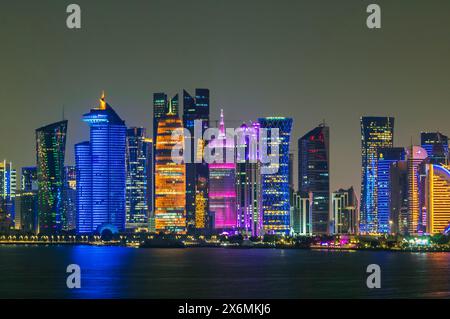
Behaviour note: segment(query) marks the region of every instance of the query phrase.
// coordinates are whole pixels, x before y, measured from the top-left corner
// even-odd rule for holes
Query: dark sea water
[[[0,246],[0,298],[409,298],[413,297],[436,298],[450,298],[450,253],[405,253],[362,251],[349,252],[297,250],[257,249],[192,248],[184,249],[140,249],[119,247],[69,246]],[[368,289],[366,285],[366,266],[374,263],[380,265],[382,272],[381,289]],[[66,285],[66,267],[70,264],[78,264],[81,268],[81,289],[68,289]]]

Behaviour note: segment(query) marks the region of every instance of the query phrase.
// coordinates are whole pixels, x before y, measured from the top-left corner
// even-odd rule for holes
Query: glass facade
[[[237,140],[236,186],[237,207],[238,221],[238,228],[240,232],[248,236],[257,236],[261,235],[263,227],[262,210],[262,195],[261,172],[261,163],[257,151],[257,143],[259,139],[259,123],[252,123],[248,125],[245,124],[241,126],[241,134]],[[239,156],[243,154],[243,159]]]
[[[63,229],[67,231],[71,231],[76,229],[76,166],[66,166],[64,172],[63,200],[63,210],[64,222]]]
[[[17,185],[17,175],[16,171],[13,167],[11,162],[4,161],[0,163],[0,194],[1,200],[0,202],[2,211],[3,211],[10,226],[10,227],[14,227],[15,215],[16,212],[15,207],[15,200]]]
[[[211,213],[214,214],[214,228],[216,229],[225,230],[236,229],[237,225],[236,189],[235,187],[236,165],[233,158],[233,162],[213,163],[209,163],[209,208]],[[231,151],[234,153],[234,137],[227,137],[225,130],[223,111],[222,109],[218,137],[214,139],[208,144],[208,148],[215,149],[221,149],[224,155]]]
[[[259,118],[258,121],[262,129],[278,129],[279,134],[278,137],[272,136],[269,130],[265,136],[261,135],[262,143],[267,144],[268,154],[276,154],[271,150],[278,147],[279,153],[279,160],[268,165],[276,171],[269,174],[262,174],[262,185],[263,225],[265,233],[286,234],[290,234],[290,215],[289,156],[290,138],[293,122],[292,118],[277,117]]]
[[[37,179],[37,170],[35,166],[30,166],[32,167],[22,167],[21,176],[21,190],[26,191],[30,191],[35,190],[36,192],[38,188]]]
[[[16,198],[16,209],[15,228],[27,233],[36,233],[38,229],[38,197],[37,192],[38,188],[37,177],[37,170],[35,166],[21,168],[21,189],[19,194]]]
[[[152,189],[152,161],[153,145],[152,140],[146,137],[146,132],[145,128],[139,127],[127,128],[127,152],[126,163],[127,169],[126,192],[126,228],[148,227],[148,223],[152,205],[152,197],[151,193]]]
[[[203,159],[203,148],[205,144],[202,137],[195,139],[194,125],[196,121],[201,121],[201,129],[197,134],[203,136],[204,132],[209,126],[210,102],[208,89],[196,89],[194,98],[185,90],[183,90],[183,127],[189,131],[189,136],[185,136],[185,145],[191,150],[189,162],[186,165],[186,211],[187,225],[188,229],[204,229],[206,226],[206,220],[209,206],[208,197],[209,175],[208,166]]]
[[[449,227],[450,223],[450,166],[444,166],[431,164],[427,164],[426,202],[427,212],[427,233],[433,234],[442,233]]]
[[[184,145],[184,137],[182,133],[182,123],[177,114],[169,102],[169,108],[164,118],[159,120],[158,125],[156,141],[155,166],[155,226],[156,232],[173,233],[182,234],[186,233],[186,170],[182,153],[175,156],[172,153],[173,148],[178,145]],[[179,132],[176,139],[171,135],[178,130]]]
[[[38,213],[39,227],[38,232],[46,234],[57,233],[61,231],[64,223],[64,219],[62,207],[63,201],[64,165],[67,128],[67,121],[61,121],[40,128],[36,130],[37,175],[38,187]]]
[[[362,117],[360,122],[361,126],[361,147],[362,163],[361,174],[362,178],[361,187],[360,216],[360,232],[365,233],[377,233],[378,220],[377,207],[377,174],[378,148],[393,147],[394,127],[394,118],[390,117]]]
[[[312,193],[312,230],[313,234],[325,234],[330,232],[330,203],[329,158],[329,127],[324,125],[320,125],[309,132],[298,140],[298,169],[299,175],[298,179],[299,191],[302,193]]]
[[[408,232],[410,234],[417,234],[419,231],[419,226],[421,223],[420,191],[419,174],[419,167],[427,158],[427,151],[419,146],[412,146],[407,150],[408,156],[407,162],[408,172],[408,214],[407,218]]]
[[[439,132],[421,132],[421,147],[425,149],[431,164],[444,165],[448,164],[449,156],[448,137]]]
[[[391,219],[392,202],[391,195],[392,191],[391,178],[391,168],[393,163],[405,160],[406,152],[404,148],[398,147],[400,148],[381,148],[378,150],[377,173],[377,187],[378,193],[377,200],[378,224],[377,228],[379,233],[390,233],[392,220]]]
[[[75,145],[77,185],[77,233],[101,233],[105,228],[113,233],[125,230],[125,201],[126,179],[126,128],[125,124],[109,104],[107,104],[103,94],[99,106],[83,116],[83,120],[90,126],[90,141]]]

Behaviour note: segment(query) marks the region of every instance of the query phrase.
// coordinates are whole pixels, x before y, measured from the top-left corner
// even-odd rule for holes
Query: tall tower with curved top
[[[83,114],[83,121],[90,126],[90,141],[80,143],[75,145],[75,151],[77,186],[77,233],[82,234],[100,232],[108,228],[112,233],[123,231],[125,227],[126,208],[125,203],[126,175],[126,128],[125,123],[105,100],[105,96],[103,93],[98,107],[91,109],[89,113]]]

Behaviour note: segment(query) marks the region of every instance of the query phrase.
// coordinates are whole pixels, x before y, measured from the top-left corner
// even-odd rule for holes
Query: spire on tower
[[[221,109],[220,120],[219,130],[219,134],[224,135],[225,135],[225,131],[224,118],[223,109]]]
[[[100,101],[99,109],[101,110],[105,110],[106,108],[105,93],[106,92],[102,91],[102,95],[99,101]]]
[[[172,101],[172,99],[169,99],[168,104],[168,111],[167,115],[174,115]]]

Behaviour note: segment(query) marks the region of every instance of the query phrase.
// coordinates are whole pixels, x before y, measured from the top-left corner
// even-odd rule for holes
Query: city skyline
[[[13,306],[16,300],[70,301],[87,302],[98,300],[114,313],[124,300],[132,306],[177,317],[270,316],[284,318],[304,300],[337,300],[342,306],[345,299],[450,299],[450,41],[450,0],[419,1],[403,0],[222,0],[77,0],[73,2],[49,0],[4,0],[0,7],[0,270],[0,298]]]
[[[398,120],[393,117],[386,117],[380,114],[379,118],[386,118],[395,119],[395,129],[393,133],[394,142],[392,148],[409,148],[413,146],[425,147],[420,143],[425,143],[424,136],[441,136],[446,138],[449,133],[437,129],[425,131],[417,131],[416,137],[417,143],[412,143],[413,139],[411,137],[409,143],[400,146],[397,142],[399,133],[397,128]],[[290,153],[294,156],[295,166],[293,164],[295,188],[297,191],[301,188],[298,183],[299,171],[299,162],[298,155],[299,149],[297,143],[303,136],[293,136],[291,132],[290,141]],[[23,168],[36,166],[35,154],[32,155],[32,159],[25,161],[24,159],[18,160],[13,158],[7,154],[2,157],[2,161],[11,162],[18,171]],[[339,184],[333,180],[333,169],[329,168],[330,178],[330,185],[337,185],[336,187],[330,186],[331,191],[347,187],[353,187],[360,198],[361,196],[361,174],[359,175],[358,182],[354,184],[347,183]],[[75,153],[74,151],[76,144],[80,143],[79,139],[71,145],[66,145],[64,166],[71,166],[75,165]],[[305,131],[306,136],[313,130],[318,127],[326,126],[329,131],[329,147],[332,148],[334,142],[332,138],[333,134],[333,128],[327,123],[323,122],[312,125]],[[48,121],[42,126],[46,126],[61,122],[66,122],[67,128],[66,139],[74,139],[70,134],[71,123],[62,113],[62,121]],[[241,121],[231,119],[229,124],[235,123],[240,125],[227,125],[227,120],[224,121],[225,128],[237,129],[252,119],[244,119]],[[123,116],[127,129],[142,129],[147,132],[148,131],[147,126],[137,126],[127,122],[126,116]],[[210,127],[220,127],[220,115],[217,120],[210,120]],[[73,126],[81,126],[82,116],[78,119],[78,123],[73,123]],[[174,99],[179,99],[176,92],[174,98],[166,100],[166,104]],[[359,122],[363,118],[373,118],[375,117],[362,115],[358,120]],[[183,113],[179,111],[178,118],[183,121]],[[330,163],[330,167],[336,166],[331,157]],[[360,161],[357,171],[361,172],[361,160]],[[293,127],[297,121],[293,117]],[[105,92],[103,90],[101,99],[104,98]],[[28,163],[22,166],[18,164],[23,162]],[[358,146],[358,152],[361,151],[361,145]],[[356,169],[348,171],[350,175]],[[151,118],[153,118],[153,113],[150,109]],[[430,150],[433,148],[428,146],[426,147]],[[146,135],[146,138],[154,139]],[[21,176],[18,172],[17,174],[18,178]],[[17,183],[18,189],[21,183]],[[92,108],[95,103],[91,106],[86,108]],[[361,159],[361,153],[359,153],[359,158]],[[111,101],[108,94],[108,101]],[[120,105],[118,108],[121,113]],[[162,93],[153,93],[157,95]],[[35,149],[30,151],[34,153]],[[211,108],[215,112],[214,107]],[[30,129],[33,131],[38,129]],[[433,163],[437,163],[435,160]]]
[[[211,121],[218,120],[221,107],[227,111],[227,126],[236,127],[240,124],[232,121],[246,121],[262,116],[280,115],[294,118],[293,138],[302,136],[325,119],[330,129],[330,186],[332,190],[353,186],[360,193],[360,172],[351,168],[360,165],[358,121],[361,115],[396,117],[396,146],[408,146],[412,136],[416,145],[420,144],[420,131],[439,131],[449,136],[448,125],[450,93],[447,89],[449,60],[444,58],[450,44],[444,40],[450,25],[446,15],[448,3],[436,5],[432,13],[424,3],[378,1],[383,8],[383,28],[375,33],[364,26],[365,6],[358,1],[347,1],[343,3],[286,1],[286,7],[263,1],[243,3],[235,11],[236,2],[231,1],[218,7],[204,1],[181,3],[174,7],[167,3],[156,2],[151,5],[140,2],[125,8],[113,1],[78,1],[83,10],[83,28],[75,33],[64,28],[65,7],[48,0],[36,3],[30,2],[26,11],[11,1],[0,14],[6,26],[0,31],[5,41],[0,79],[3,116],[0,120],[0,135],[7,136],[9,132],[15,132],[12,143],[0,143],[0,155],[18,167],[34,165],[33,129],[61,119],[63,106],[68,120],[67,165],[73,164],[73,144],[88,138],[88,133],[78,123],[84,111],[95,104],[99,91],[105,89],[112,104],[117,106],[129,126],[143,126],[151,133],[152,93],[166,91],[171,96],[185,89],[192,93],[194,87],[208,87],[211,92]],[[25,129],[13,130],[20,118]],[[164,23],[169,11],[174,24]],[[7,13],[14,16],[13,20],[3,16]],[[251,14],[256,6],[259,15]],[[403,10],[407,3],[408,13]]]

